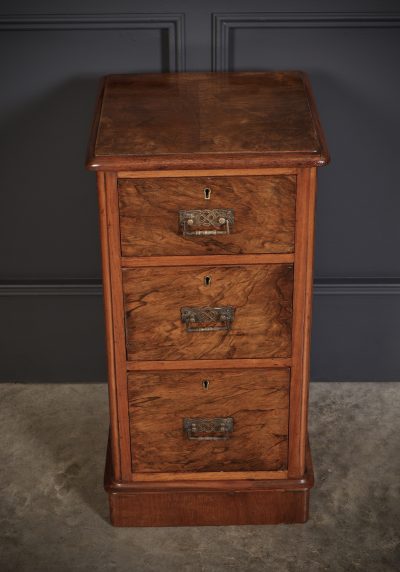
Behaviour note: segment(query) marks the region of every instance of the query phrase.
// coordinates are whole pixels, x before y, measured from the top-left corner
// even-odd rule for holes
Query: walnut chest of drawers
[[[92,132],[87,167],[97,172],[100,212],[111,424],[105,482],[109,497],[112,523],[119,526],[210,525],[304,522],[308,516],[308,502],[313,476],[307,437],[307,412],[312,284],[313,230],[317,167],[328,162],[328,154],[307,78],[300,72],[280,73],[241,73],[157,74],[109,76],[103,81]]]

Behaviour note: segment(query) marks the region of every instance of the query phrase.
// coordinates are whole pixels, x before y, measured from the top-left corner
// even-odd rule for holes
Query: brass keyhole
[[[204,191],[204,197],[207,201],[208,200],[211,198],[211,189],[209,188],[205,188]]]
[[[203,379],[202,384],[203,389],[208,390],[209,388],[210,383],[209,380],[204,380]]]
[[[204,286],[207,287],[211,286],[211,280],[212,282],[211,276],[208,275],[204,277]]]

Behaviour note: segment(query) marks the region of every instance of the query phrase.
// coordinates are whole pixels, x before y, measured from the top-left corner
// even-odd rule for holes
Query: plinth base
[[[256,480],[180,481],[177,474],[177,481],[155,482],[128,482],[114,481],[110,451],[108,449],[105,476],[105,488],[109,496],[111,522],[114,526],[139,527],[225,525],[254,525],[288,523],[305,523],[308,518],[309,492],[313,485],[313,472],[310,452],[308,448],[306,472],[302,479]]]

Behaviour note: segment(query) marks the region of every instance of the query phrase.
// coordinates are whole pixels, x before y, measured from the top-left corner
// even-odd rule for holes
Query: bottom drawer
[[[289,391],[290,373],[288,369],[271,369],[250,370],[218,370],[130,373],[128,379],[130,427],[132,454],[132,471],[137,472],[171,472],[285,470],[287,466]]]

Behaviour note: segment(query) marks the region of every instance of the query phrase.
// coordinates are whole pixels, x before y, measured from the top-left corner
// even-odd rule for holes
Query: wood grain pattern
[[[117,179],[136,178],[157,178],[180,177],[201,177],[208,174],[208,172],[200,169],[195,170],[191,169],[184,170],[174,169],[170,169],[167,171],[163,170],[145,171],[117,171]],[[285,167],[267,168],[247,168],[240,169],[240,176],[276,175],[296,175],[297,169],[293,167]],[[212,169],[212,177],[223,176],[237,176],[238,172],[237,169]]]
[[[97,175],[97,181],[99,212],[99,222],[101,243],[103,286],[103,293],[104,313],[106,332],[106,343],[108,374],[108,386],[110,421],[110,447],[115,479],[121,479],[121,454],[119,440],[118,418],[117,385],[117,379],[115,367],[115,351],[113,341],[113,327],[114,329],[112,306],[112,289],[110,267],[110,259],[108,238],[107,207],[105,180],[104,173],[100,172]]]
[[[238,153],[228,154],[201,154],[197,156],[188,154],[150,156],[97,156],[86,165],[89,170],[95,171],[100,170],[108,172],[134,171],[143,173],[143,177],[155,169],[168,173],[169,169],[203,170],[212,171],[216,169],[234,169],[238,170],[247,169],[270,168],[276,169],[287,168],[294,168],[320,166],[327,164],[328,160],[325,156],[318,154],[277,152],[268,154],[258,153],[254,154],[250,153],[242,155]]]
[[[294,491],[282,490],[272,490],[237,492],[204,492],[200,493],[184,492],[143,493],[139,494],[131,493],[109,493],[111,523],[115,526],[121,527],[170,526],[207,526],[252,525],[305,523],[308,517],[309,490]]]
[[[108,268],[110,284],[110,290],[105,298],[106,310],[112,314],[112,337],[115,383],[115,396],[117,408],[117,419],[113,418],[113,423],[118,423],[118,445],[120,452],[120,467],[116,469],[120,471],[122,479],[129,479],[131,474],[130,443],[128,420],[128,403],[126,387],[126,359],[123,299],[121,261],[119,243],[120,236],[116,185],[117,181],[115,173],[105,173],[105,188],[106,216],[101,225],[106,225],[108,246],[109,264]]]
[[[297,164],[307,165],[324,164],[326,160],[320,137],[320,128],[312,111],[303,75],[298,72],[245,72],[241,73],[194,73],[109,76],[106,80],[100,117],[95,128],[95,147],[88,160],[88,168],[97,169],[136,170],[166,168],[196,168],[205,166],[226,168],[239,167],[264,167],[278,163],[282,166]]]
[[[157,472],[156,476],[152,473],[145,473],[137,472],[133,473],[133,477],[132,482],[141,482],[139,483],[151,482],[153,485],[156,477],[157,482],[169,482],[173,483],[182,482],[206,482],[208,483],[217,481],[228,480],[235,481],[236,484],[241,481],[246,481],[250,480],[255,481],[287,480],[288,476],[287,470],[279,470],[265,471],[259,470],[253,471],[247,470],[245,471],[235,471],[191,472],[180,473],[172,472]]]
[[[232,360],[212,360],[202,359],[200,360],[191,360],[147,361],[128,361],[126,365],[128,371],[148,371],[171,370],[178,370],[185,369],[189,370],[204,369],[232,369]],[[286,367],[291,367],[292,363],[291,358],[266,358],[264,359],[235,359],[234,364],[235,369],[263,368]]]
[[[148,268],[124,269],[123,278],[127,348],[128,360],[168,360],[288,357],[291,353],[291,323],[293,276],[292,265],[274,265],[230,266]],[[229,331],[213,331],[189,333],[181,321],[180,308],[184,306],[203,307],[207,306],[218,307],[228,305],[235,306],[235,318]],[[211,276],[211,286],[204,286],[204,276]]]
[[[211,491],[242,491],[276,489],[294,490],[298,491],[313,487],[314,483],[314,478],[311,454],[308,439],[306,439],[306,460],[305,473],[299,478],[286,477],[282,479],[282,475],[288,471],[245,471],[237,472],[223,471],[217,473],[213,472],[179,473],[179,478],[171,479],[167,477],[176,473],[135,473],[132,480],[117,480],[113,477],[112,460],[109,441],[107,449],[104,482],[107,492],[126,493],[180,491],[189,490],[198,492]],[[220,478],[209,478],[209,475],[219,474]],[[141,478],[135,478],[139,474]]]
[[[314,482],[307,440],[307,408],[311,317],[313,238],[316,167],[330,160],[307,76],[300,72],[247,72],[243,73],[156,74],[107,77],[103,83],[95,115],[87,161],[88,168],[100,171],[98,178],[108,356],[111,429],[105,483],[109,495],[112,523],[119,526],[214,525],[303,522],[307,519],[309,491]],[[236,212],[232,235],[183,238],[179,229],[178,210],[232,208]],[[180,318],[182,307],[236,307],[231,330],[188,333]],[[183,429],[183,418],[234,418],[230,439],[209,441],[189,440]],[[205,200],[203,188],[212,188],[211,199]]]
[[[122,255],[126,257],[131,256],[154,256],[177,255],[259,253],[293,253],[294,239],[296,183],[295,176],[283,176],[225,177],[208,177],[149,179],[118,179]],[[228,208],[234,210],[235,220],[230,235],[184,237],[178,221],[179,210],[202,209],[215,209]],[[210,199],[205,199],[204,192],[205,187],[211,189]]]
[[[306,464],[306,448],[310,350],[312,299],[312,290],[314,234],[314,225],[316,186],[316,169],[305,169],[298,172],[298,194],[296,220],[295,288],[294,292],[293,327],[292,337],[293,343],[292,376],[291,380],[290,401],[291,410],[297,413],[290,416],[289,433],[289,476],[295,478],[301,476],[304,472]]]
[[[129,373],[128,378],[129,406],[132,451],[132,470],[142,472],[160,472],[285,470],[287,466],[287,453],[289,369],[272,369],[268,370],[216,370],[212,372],[179,372]],[[214,441],[189,440],[183,430],[183,418],[213,418],[218,417],[234,417],[234,429],[229,439]],[[204,389],[202,382],[206,378],[209,382],[209,389]]]
[[[186,266],[196,266],[203,265],[208,266],[211,262],[216,265],[231,265],[238,264],[242,265],[257,264],[278,264],[285,263],[294,264],[294,253],[289,254],[224,254],[220,255],[216,254],[212,255],[212,259],[210,261],[210,255],[180,256],[159,256],[137,257],[122,257],[121,262],[122,266],[128,268],[138,267]]]
[[[109,495],[111,521],[114,526],[181,526],[271,524],[286,523],[304,523],[308,517],[309,492],[314,483],[311,456],[308,448],[306,469],[302,479],[269,480],[265,481],[252,479],[199,481],[193,480],[180,480],[160,482],[119,482],[112,479],[111,455],[107,455],[105,475],[105,487]]]

